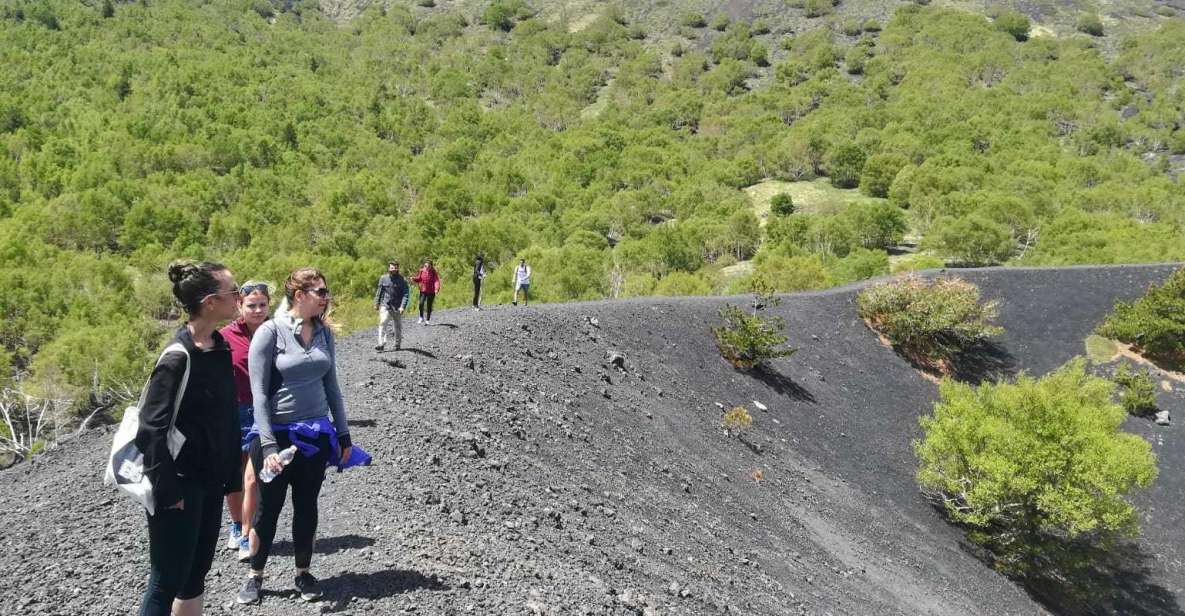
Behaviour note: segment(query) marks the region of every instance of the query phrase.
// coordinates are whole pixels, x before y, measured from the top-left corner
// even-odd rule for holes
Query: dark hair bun
[[[175,284],[180,282],[186,278],[195,274],[199,270],[192,262],[177,261],[170,264],[168,268],[168,276],[170,281]]]

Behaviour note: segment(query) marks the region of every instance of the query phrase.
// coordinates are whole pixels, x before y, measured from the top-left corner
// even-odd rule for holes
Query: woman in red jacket
[[[420,294],[419,299],[419,323],[429,325],[435,296],[439,292],[441,285],[440,277],[434,267],[431,259],[425,259],[422,267],[411,280],[419,285]]]

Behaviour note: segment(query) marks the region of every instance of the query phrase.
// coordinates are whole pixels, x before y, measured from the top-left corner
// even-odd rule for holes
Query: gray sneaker
[[[249,575],[243,587],[238,594],[235,601],[240,604],[254,604],[259,602],[262,585],[262,578],[251,575]]]
[[[301,598],[306,601],[315,601],[320,599],[323,594],[319,586],[317,579],[308,572],[304,572],[295,577],[295,588],[299,593]]]

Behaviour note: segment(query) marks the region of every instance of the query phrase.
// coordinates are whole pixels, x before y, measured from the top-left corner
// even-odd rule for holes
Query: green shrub
[[[521,0],[493,0],[495,1],[482,12],[481,22],[493,29],[508,32],[513,28],[516,19],[528,13],[529,7]]]
[[[653,291],[653,295],[664,296],[695,296],[710,295],[712,290],[711,285],[702,276],[686,272],[675,271],[660,279]]]
[[[1098,15],[1094,13],[1083,13],[1078,18],[1076,27],[1078,31],[1088,34],[1092,36],[1100,37],[1104,35],[1104,27]]]
[[[1097,330],[1098,334],[1130,344],[1149,357],[1175,366],[1185,363],[1185,268],[1175,272],[1164,284],[1150,288],[1144,296],[1132,302],[1118,302],[1112,312]]]
[[[831,268],[834,280],[838,284],[843,284],[871,278],[889,273],[889,266],[888,255],[884,250],[874,249],[857,248],[835,263]]]
[[[939,368],[963,352],[980,344],[1004,331],[991,323],[997,312],[997,302],[980,302],[980,290],[975,285],[958,278],[946,277],[931,281],[910,274],[897,280],[876,285],[859,293],[857,303],[860,316],[910,358],[923,364]]]
[[[948,255],[964,265],[989,265],[1001,263],[1009,258],[1016,249],[1016,244],[1008,227],[977,214],[954,219],[944,219],[935,224],[927,243],[938,251]]]
[[[755,268],[753,280],[756,286],[764,285],[779,292],[790,292],[820,289],[832,286],[834,282],[828,269],[818,255],[787,257],[778,255],[759,259]]]
[[[803,6],[806,17],[811,18],[821,17],[830,14],[833,8],[832,0],[805,0]]]
[[[863,50],[854,47],[847,52],[844,62],[846,71],[850,74],[855,75],[860,75],[864,73],[867,57]]]
[[[726,30],[731,22],[731,21],[727,14],[721,13],[713,17],[711,24],[712,29],[722,32]]]
[[[1158,15],[1170,18],[1176,16],[1176,10],[1172,7],[1165,5],[1161,5],[1156,8],[1154,12]]]
[[[733,433],[741,434],[752,425],[752,415],[744,406],[738,405],[726,412],[722,418],[722,427]]]
[[[785,216],[795,213],[795,208],[791,194],[785,193],[777,193],[771,198],[770,203],[771,213],[777,216]]]
[[[862,33],[862,25],[856,18],[850,18],[843,21],[841,25],[841,31],[848,36],[857,36]]]
[[[890,273],[899,273],[931,269],[939,269],[945,267],[945,261],[941,258],[936,256],[925,254],[912,254],[897,260],[892,263],[890,269]]]
[[[1126,363],[1121,363],[1116,370],[1113,379],[1119,389],[1120,403],[1128,413],[1140,416],[1151,414],[1156,408],[1156,383],[1146,368],[1142,368],[1137,371],[1132,371]]]
[[[924,437],[913,444],[920,463],[917,478],[923,492],[942,503],[953,521],[971,527],[970,539],[991,548],[1001,569],[1022,572],[1034,565],[1048,567],[1053,553],[1069,539],[1101,539],[1138,533],[1138,515],[1126,496],[1136,488],[1149,486],[1157,475],[1156,459],[1145,439],[1120,430],[1126,414],[1112,399],[1114,384],[1086,373],[1084,360],[1078,358],[1039,380],[1022,375],[1015,383],[989,384],[977,387],[945,380],[932,415],[920,419]]]
[[[680,22],[684,26],[694,28],[701,28],[706,27],[707,23],[703,13],[692,12],[683,15]]]
[[[866,32],[878,32],[882,30],[881,24],[877,21],[873,19],[870,19],[863,23],[862,29]]]
[[[1007,10],[998,15],[995,20],[995,25],[997,29],[1014,37],[1015,40],[1022,42],[1027,40],[1031,25],[1029,20],[1025,15],[1013,10]]]
[[[785,326],[784,320],[779,317],[762,317],[755,314],[749,314],[739,307],[728,303],[719,310],[719,315],[723,321],[721,325],[712,329],[721,356],[737,368],[743,370],[750,370],[778,357],[788,357],[795,353],[796,349],[778,348],[787,341],[787,337],[781,333]]]
[[[748,55],[749,59],[758,66],[763,67],[769,66],[768,51],[768,47],[760,41],[752,41]]]

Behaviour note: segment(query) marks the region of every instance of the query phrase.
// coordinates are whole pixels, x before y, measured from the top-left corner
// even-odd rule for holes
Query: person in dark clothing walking
[[[388,274],[380,277],[378,281],[375,298],[375,308],[379,313],[379,320],[378,341],[375,348],[378,352],[383,350],[385,346],[387,323],[391,323],[395,334],[395,350],[401,349],[402,333],[402,315],[406,308],[409,298],[409,286],[399,271],[400,267],[398,261],[389,261],[388,266]]]
[[[484,264],[484,253],[478,253],[475,262],[473,273],[473,284],[474,288],[473,303],[474,310],[480,310],[481,289],[483,281],[486,275]]]
[[[439,292],[441,285],[440,277],[434,267],[431,259],[425,259],[424,263],[418,273],[411,280],[418,284],[420,293],[419,300],[419,323],[431,326],[430,322],[435,295]]]
[[[230,348],[218,332],[217,325],[237,316],[239,289],[230,271],[220,264],[175,262],[167,269],[173,293],[190,317],[173,339],[184,346],[188,354],[167,353],[154,368],[147,385],[135,444],[144,454],[144,469],[152,484],[156,510],[148,519],[150,576],[140,609],[140,616],[198,616],[202,613],[205,577],[210,568],[220,534],[223,495],[241,491],[240,442],[236,396]],[[168,435],[174,422],[174,404],[188,362],[189,376],[175,419],[175,426],[186,439],[175,460],[169,451]]]

